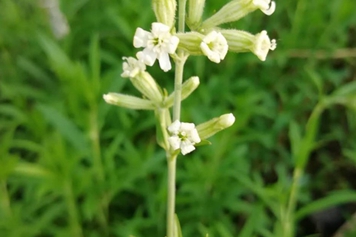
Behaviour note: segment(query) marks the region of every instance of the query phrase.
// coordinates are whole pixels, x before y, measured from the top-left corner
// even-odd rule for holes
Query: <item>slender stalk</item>
[[[176,189],[175,185],[176,173],[176,156],[171,156],[173,157],[167,157],[168,169],[168,186],[167,215],[167,237],[174,237],[175,217],[175,195]]]
[[[76,203],[72,188],[72,185],[70,180],[66,180],[64,184],[64,190],[63,190],[65,198],[69,216],[69,220],[71,228],[72,236],[75,237],[82,237],[83,235],[82,229],[79,220],[79,215],[78,215]]]
[[[293,182],[291,188],[289,199],[287,206],[287,208],[285,218],[283,222],[283,236],[286,237],[293,237],[294,235],[294,213],[299,192],[299,185],[301,177],[302,177],[303,171],[300,167],[296,167],[293,174]]]
[[[99,129],[97,115],[98,114],[97,110],[97,106],[93,105],[89,114],[90,118],[90,138],[92,145],[92,151],[94,164],[93,168],[97,181],[100,185],[103,183],[105,178],[104,173],[101,154],[101,149],[99,135]],[[107,219],[107,208],[108,210],[107,194],[103,192],[100,198],[100,206],[98,214],[99,221],[104,229],[104,234],[106,237],[108,228]]]
[[[169,150],[167,153],[168,176],[167,215],[167,237],[175,237],[175,211],[176,179],[176,161],[177,155],[172,155]],[[178,56],[175,61],[175,69],[174,92],[173,117],[172,121],[180,120],[181,104],[181,92],[183,79],[183,75],[184,65],[187,58],[185,54],[182,50],[178,50],[177,55]],[[178,13],[178,32],[184,32],[185,24],[185,16],[186,0],[179,0]]]
[[[186,58],[184,55],[184,52],[180,52],[182,51],[178,52],[178,56],[179,58],[175,60],[176,69],[175,72],[175,76],[174,95],[173,114],[173,121],[178,120],[180,120],[181,104],[181,92],[183,79],[183,75],[184,65]]]
[[[6,182],[5,180],[0,182],[0,211],[1,209],[3,213],[5,218],[9,215],[11,214],[10,200],[8,191]]]
[[[312,112],[305,127],[306,133],[301,144],[301,149],[295,158],[296,162],[295,168],[293,174],[293,179],[285,214],[282,219],[283,221],[283,237],[294,237],[295,233],[294,226],[294,214],[297,202],[299,191],[300,180],[304,172],[305,167],[308,162],[310,154],[313,149],[314,144],[318,126],[318,121],[321,114],[327,104],[328,103],[324,101],[320,101],[316,106]]]

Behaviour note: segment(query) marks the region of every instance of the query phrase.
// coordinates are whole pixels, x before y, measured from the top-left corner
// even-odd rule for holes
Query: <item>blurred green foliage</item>
[[[46,11],[37,1],[19,0],[1,0],[0,6],[0,236],[8,237],[55,236],[146,236],[165,236],[166,182],[165,153],[156,145],[153,113],[127,110],[105,104],[101,95],[110,91],[139,95],[126,79],[120,77],[122,56],[133,56],[136,51],[131,44],[136,27],[148,29],[155,18],[148,0],[75,0],[61,0],[61,9],[67,17],[71,28],[70,34],[60,41],[52,36]],[[271,38],[277,38],[278,48],[268,55],[266,62],[261,62],[252,54],[229,54],[223,62],[217,65],[202,57],[191,57],[186,64],[185,79],[196,74],[202,83],[195,93],[183,102],[182,121],[191,121],[197,124],[231,111],[237,117],[234,126],[212,138],[212,144],[178,160],[177,183],[177,211],[184,236],[193,236],[248,237],[252,236],[279,237],[283,226],[283,214],[289,202],[291,186],[298,185],[296,212],[290,213],[296,221],[296,233],[301,236],[312,234],[302,223],[313,213],[340,204],[356,202],[356,165],[356,55],[351,53],[356,49],[356,20],[354,0],[314,1],[300,0],[296,1],[277,1],[277,10],[270,18],[257,11],[232,25],[236,28],[256,33],[266,28]],[[160,84],[172,91],[173,72],[163,73],[156,67],[148,69]],[[210,15],[222,6],[224,2],[207,0],[205,15]],[[293,170],[303,170],[297,183],[293,182]]]

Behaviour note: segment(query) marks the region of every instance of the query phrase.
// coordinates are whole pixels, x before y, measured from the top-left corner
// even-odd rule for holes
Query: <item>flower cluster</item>
[[[235,21],[256,10],[260,10],[267,15],[273,14],[276,6],[275,2],[270,0],[231,0],[214,14],[206,19],[202,20],[205,0],[188,0],[187,24],[191,31],[186,32],[176,32],[175,25],[176,0],[152,0],[153,8],[157,21],[151,24],[151,30],[147,31],[138,27],[133,38],[133,46],[141,51],[137,52],[135,57],[123,57],[123,72],[121,76],[129,79],[137,90],[142,94],[143,98],[116,93],[109,93],[103,96],[106,102],[112,104],[133,109],[153,110],[160,125],[158,137],[158,143],[167,151],[174,152],[179,150],[184,156],[194,150],[196,145],[216,133],[232,125],[236,118],[231,114],[223,115],[196,126],[192,123],[185,123],[178,120],[171,122],[169,109],[174,105],[174,99],[177,95],[175,91],[169,94],[157,84],[155,79],[146,71],[146,66],[153,66],[157,60],[164,73],[172,69],[171,58],[176,62],[191,55],[204,55],[212,62],[219,63],[224,59],[228,51],[238,53],[250,51],[257,56],[260,60],[265,61],[269,51],[276,49],[276,40],[270,39],[265,30],[255,34],[240,30],[219,28],[222,24]],[[179,86],[179,102],[189,96],[199,85],[199,77],[191,77]]]

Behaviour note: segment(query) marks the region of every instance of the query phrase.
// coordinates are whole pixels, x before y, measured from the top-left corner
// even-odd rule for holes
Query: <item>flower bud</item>
[[[275,9],[275,2],[268,0],[232,0],[225,5],[217,12],[212,16],[203,22],[201,28],[206,29],[210,29],[221,24],[236,21],[240,19],[249,13],[258,9],[259,9],[267,15],[271,15]]]
[[[202,17],[205,4],[205,0],[189,0],[189,4],[188,13],[187,23],[192,30],[197,29],[201,23],[201,19]]]
[[[171,29],[174,25],[175,18],[176,4],[176,0],[153,0],[152,3],[154,12],[156,16],[157,21],[166,25],[170,27]]]
[[[235,118],[233,114],[229,113],[230,114],[226,114],[219,116],[221,117],[214,118],[204,123],[198,125],[196,128],[201,139],[204,140],[214,135],[218,132],[224,129],[229,127],[235,122]]]
[[[157,104],[161,103],[163,100],[162,90],[156,82],[149,73],[145,71],[142,71],[139,73],[134,77],[130,78],[130,79],[132,83],[135,87],[138,90],[146,97],[150,100]]]
[[[249,32],[237,30],[221,30],[221,32],[227,40],[229,46],[229,50],[233,52],[245,52],[250,51],[256,55],[260,60],[265,61],[269,50],[274,50],[276,47],[276,41],[269,38],[266,31],[264,30],[258,34],[254,35],[249,33]]]
[[[186,99],[199,85],[200,83],[199,79],[197,76],[193,76],[187,80],[182,84],[181,97],[182,100]],[[173,107],[174,99],[174,92],[168,96],[168,97],[165,103],[165,107],[169,109],[172,105]]]
[[[116,105],[118,106],[136,110],[154,110],[155,108],[154,104],[151,101],[143,99],[133,96],[116,93],[107,93],[109,94],[104,94],[103,97],[106,102],[110,104]]]

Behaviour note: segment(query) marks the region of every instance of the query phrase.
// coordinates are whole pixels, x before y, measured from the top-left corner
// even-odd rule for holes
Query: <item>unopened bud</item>
[[[221,30],[221,32],[227,40],[229,46],[229,50],[237,53],[242,52],[246,52],[250,51],[256,55],[260,60],[265,61],[269,50],[274,50],[276,47],[276,41],[269,38],[266,31],[264,30],[258,34],[254,35],[248,32],[239,30]]]
[[[240,19],[249,13],[259,9],[267,15],[271,15],[275,9],[275,2],[268,0],[232,0],[225,5],[217,12],[212,16],[206,20],[202,24],[202,29],[210,29],[221,24],[236,21]]]
[[[109,93],[103,95],[104,100],[108,103],[114,105],[131,109],[138,110],[154,110],[155,108],[154,104],[151,101],[143,99],[133,96],[116,93]]]
[[[163,99],[162,90],[156,82],[149,73],[145,71],[142,71],[139,73],[134,77],[130,78],[131,81],[135,88],[140,91],[143,95],[157,104],[162,102]]]
[[[154,12],[156,16],[158,22],[162,23],[170,27],[171,29],[174,25],[176,8],[176,0],[153,0],[152,3]]]
[[[201,23],[201,21],[205,4],[205,0],[189,0],[188,11],[188,15],[187,24],[189,25],[190,29],[194,30],[198,28],[198,27]]]
[[[196,128],[198,132],[201,139],[204,140],[214,135],[218,132],[229,127],[235,122],[235,118],[233,114],[229,113],[230,114],[226,114],[219,116],[221,117],[214,118],[204,123],[198,125]]]
[[[183,100],[187,98],[199,85],[200,83],[199,79],[197,76],[193,76],[187,80],[182,84],[181,96],[181,100]],[[173,106],[174,100],[174,95],[175,91],[168,96],[166,101],[165,103],[165,107],[169,108],[169,107]]]

